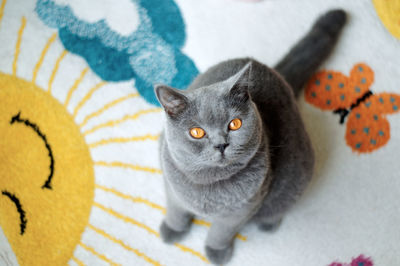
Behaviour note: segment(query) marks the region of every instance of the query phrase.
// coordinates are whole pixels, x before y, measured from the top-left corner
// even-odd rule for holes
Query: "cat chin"
[[[232,162],[228,160],[224,159],[219,159],[221,160],[216,161],[209,165],[211,167],[225,168],[232,164]]]
[[[233,163],[231,162],[233,161],[230,161],[224,158],[221,159],[217,162],[217,166],[224,167],[228,166]]]
[[[223,162],[216,162],[212,165],[208,165],[204,168],[198,170],[187,176],[192,183],[200,185],[211,185],[218,182],[230,179],[236,172],[243,168],[244,164],[233,162],[226,160]]]
[[[215,156],[213,156],[212,161],[211,160],[210,166],[215,167],[222,167],[220,168],[226,167],[234,163],[234,162],[230,157],[225,155],[218,154]]]
[[[226,180],[232,177],[230,176],[220,176],[216,177],[216,175],[211,175],[207,177],[202,176],[204,177],[198,179],[194,179],[190,178],[192,183],[199,185],[211,185],[218,182]]]

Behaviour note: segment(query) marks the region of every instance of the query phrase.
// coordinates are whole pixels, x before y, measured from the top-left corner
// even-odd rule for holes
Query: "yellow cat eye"
[[[232,130],[239,130],[237,129],[241,128],[242,124],[242,121],[238,118],[236,118],[232,120],[229,124],[229,129]]]
[[[193,138],[200,139],[204,137],[205,135],[205,131],[201,128],[195,127],[197,128],[193,128],[189,130],[190,134]]]

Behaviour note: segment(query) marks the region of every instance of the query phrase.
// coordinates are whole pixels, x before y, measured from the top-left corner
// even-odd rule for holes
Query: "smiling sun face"
[[[76,246],[87,223],[93,202],[94,186],[93,164],[86,144],[84,140],[72,118],[61,104],[42,89],[31,83],[10,75],[0,74],[0,161],[2,165],[0,169],[0,223],[21,265],[27,265],[33,262],[37,265],[54,265],[62,261],[67,262],[71,257]],[[35,238],[39,235],[46,239],[46,247],[34,248]]]
[[[118,107],[131,100],[139,99],[138,93],[132,92],[131,87],[120,95],[116,93],[104,97],[100,91],[106,84],[91,73],[87,66],[71,79],[71,72],[75,74],[74,70],[68,69],[68,75],[62,75],[63,60],[77,60],[65,50],[53,50],[53,54],[60,54],[46,66],[46,55],[57,38],[57,34],[52,34],[44,46],[36,64],[32,69],[32,79],[28,81],[24,78],[18,77],[18,62],[24,62],[23,52],[28,50],[26,46],[28,42],[23,38],[27,20],[22,17],[16,40],[10,74],[6,74],[2,64],[0,72],[0,265],[10,265],[10,261],[16,261],[21,265],[63,265],[74,263],[80,265],[91,264],[101,262],[116,265],[101,248],[119,246],[129,252],[132,260],[146,261],[158,266],[156,261],[137,249],[127,245],[119,238],[107,232],[110,227],[101,223],[108,217],[114,217],[122,222],[150,233],[157,238],[159,233],[149,227],[110,208],[99,199],[94,200],[95,189],[118,197],[135,204],[140,203],[154,209],[158,215],[162,215],[163,208],[154,203],[139,197],[131,197],[112,188],[113,179],[103,182],[106,186],[96,184],[94,173],[95,167],[114,169],[122,168],[145,173],[149,175],[160,174],[160,169],[119,161],[109,161],[116,152],[93,152],[122,144],[158,140],[158,135],[146,134],[142,136],[124,137],[100,139],[95,138],[88,144],[85,137],[95,135],[97,131],[106,130],[125,122],[138,120],[142,116],[161,113],[159,108],[140,109],[131,114],[99,124],[96,120],[110,109]],[[96,93],[106,103],[85,109],[85,105]],[[48,77],[45,86],[39,86],[36,81],[44,72]],[[103,212],[102,219],[91,218],[90,213],[95,210]],[[102,241],[94,241],[86,236],[95,233]],[[0,3],[0,23],[6,0]],[[89,85],[79,87],[90,74]],[[97,162],[92,160],[92,155],[97,156]],[[119,176],[130,178],[129,174]],[[178,246],[186,251],[188,247]]]
[[[35,80],[38,71],[49,46],[55,40],[56,34],[50,38],[34,70],[32,81],[27,81],[16,76],[18,60],[26,19],[22,18],[21,25],[18,35],[12,67],[12,75],[0,72],[0,210],[0,226],[9,242],[12,250],[20,265],[56,265],[65,264],[73,257],[73,253],[88,223],[90,212],[93,205],[94,191],[95,186],[93,164],[88,147],[73,118],[62,104],[52,97],[50,89],[46,91],[36,85]],[[6,257],[10,254],[5,253]]]

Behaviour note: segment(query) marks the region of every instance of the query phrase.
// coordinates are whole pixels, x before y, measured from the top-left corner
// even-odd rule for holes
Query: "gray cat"
[[[232,255],[234,237],[246,222],[255,221],[261,230],[272,230],[277,227],[288,209],[292,206],[302,193],[311,179],[314,163],[314,154],[297,107],[295,96],[299,94],[304,84],[332,50],[346,19],[346,13],[341,10],[333,10],[319,18],[310,31],[273,70],[253,59],[248,58],[231,60],[218,64],[197,77],[187,90],[182,91],[163,85],[156,85],[155,92],[166,113],[166,125],[160,140],[160,152],[167,199],[167,213],[160,229],[162,239],[168,243],[176,242],[188,231],[194,214],[204,217],[212,222],[206,241],[206,254],[210,261],[216,264],[227,263]]]

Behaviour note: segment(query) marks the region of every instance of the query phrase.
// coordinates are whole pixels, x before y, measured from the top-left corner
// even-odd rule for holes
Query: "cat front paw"
[[[232,256],[233,250],[233,246],[231,245],[224,249],[215,249],[207,246],[205,247],[206,253],[207,258],[214,264],[218,264],[218,265],[227,263],[228,262],[229,262]]]
[[[184,235],[189,231],[187,230],[181,231],[177,231],[171,228],[167,225],[165,221],[163,221],[160,227],[160,235],[162,239],[164,242],[169,244],[174,243],[182,239]]]

